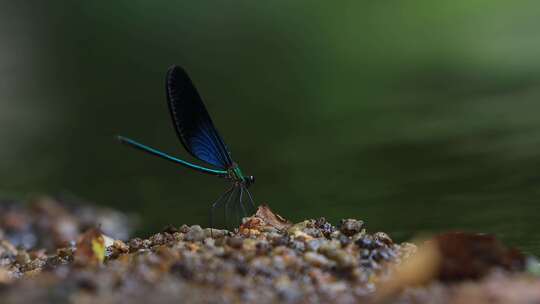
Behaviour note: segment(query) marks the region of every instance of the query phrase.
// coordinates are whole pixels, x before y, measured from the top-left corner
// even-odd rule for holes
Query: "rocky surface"
[[[120,212],[108,208],[98,207],[75,198],[57,198],[42,196],[24,202],[9,200],[0,200],[0,238],[8,241],[15,246],[27,249],[41,249],[54,250],[58,248],[68,246],[83,232],[90,228],[99,226],[102,231],[112,237],[120,239],[127,239],[132,231],[135,220]]]
[[[76,223],[77,237],[64,239],[59,243],[57,235],[43,244],[63,244],[52,251],[13,242],[13,225],[2,220],[0,227],[4,232],[0,241],[0,295],[1,303],[196,303],[408,303],[531,303],[540,301],[540,279],[524,272],[527,260],[519,252],[505,247],[490,236],[450,233],[435,237],[418,247],[411,243],[397,244],[384,232],[369,233],[363,221],[345,218],[336,227],[322,218],[292,224],[265,206],[260,206],[255,215],[244,219],[242,225],[233,231],[204,228],[197,225],[176,227],[170,226],[146,239],[111,237],[114,233]],[[35,244],[42,244],[42,238],[58,234],[57,228],[38,232]],[[37,213],[41,216],[26,223],[32,227],[39,225],[35,221],[50,221],[48,213]],[[74,213],[66,212],[61,212],[80,224]],[[502,292],[510,286],[514,292]],[[54,202],[59,209],[61,204]]]

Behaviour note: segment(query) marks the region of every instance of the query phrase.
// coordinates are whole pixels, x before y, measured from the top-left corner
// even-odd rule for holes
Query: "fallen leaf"
[[[436,244],[441,255],[441,263],[438,278],[442,281],[456,281],[468,279],[477,279],[482,277],[489,273],[495,266],[509,271],[519,271],[524,270],[525,264],[525,258],[523,254],[517,250],[505,246],[497,239],[493,235],[458,232],[448,232],[436,236],[432,241]]]
[[[264,204],[260,206],[259,206],[256,212],[255,216],[263,220],[266,224],[275,228],[279,230],[283,230],[286,229],[292,225],[292,223],[284,218],[278,214],[273,212],[269,207],[268,205]]]
[[[105,256],[105,252],[106,248],[105,244],[105,240],[100,230],[96,228],[94,228],[87,231],[80,236],[78,241],[76,245],[76,249],[74,258],[76,264],[85,266],[87,265],[91,266],[95,266],[103,263]]]

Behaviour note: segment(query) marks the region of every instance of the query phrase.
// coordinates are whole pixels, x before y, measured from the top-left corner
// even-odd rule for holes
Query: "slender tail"
[[[208,168],[194,164],[172,156],[160,151],[123,136],[117,136],[118,141],[129,146],[139,150],[172,162],[194,170],[200,172],[212,175],[219,176],[225,176],[229,173],[224,170],[219,170]]]

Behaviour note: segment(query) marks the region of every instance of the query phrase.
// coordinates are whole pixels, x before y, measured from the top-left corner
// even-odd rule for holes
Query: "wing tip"
[[[169,99],[173,98],[174,93],[177,89],[179,83],[184,83],[191,80],[190,79],[186,71],[181,66],[173,64],[168,69],[166,75],[166,84],[167,96]]]
[[[186,70],[182,67],[178,65],[171,65],[167,71],[165,84],[166,90],[166,96],[169,102],[169,105],[172,106],[175,101],[180,98],[183,98],[182,95],[187,94],[196,95],[195,97],[200,99],[197,91],[191,79]]]
[[[167,79],[171,79],[171,78],[175,77],[180,74],[185,75],[186,78],[187,76],[187,71],[182,67],[178,65],[174,64],[170,66],[169,67],[167,71]]]
[[[167,70],[167,74],[170,74],[174,72],[179,69],[181,69],[181,67],[175,64],[171,65],[170,65]]]

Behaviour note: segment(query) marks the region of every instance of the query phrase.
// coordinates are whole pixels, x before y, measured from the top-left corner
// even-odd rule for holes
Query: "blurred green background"
[[[113,138],[119,133],[188,159],[172,128],[164,96],[164,73],[170,64],[180,64],[189,71],[235,159],[246,173],[258,177],[253,192],[257,202],[265,202],[291,221],[324,216],[335,222],[344,217],[363,218],[371,231],[384,230],[399,240],[423,233],[457,229],[495,233],[505,241],[533,253],[540,253],[539,221],[540,175],[540,22],[538,1],[392,1],[345,1],[341,2],[285,1],[190,2],[189,1],[4,1],[0,14],[0,173],[1,196],[26,196],[32,193],[61,193],[66,191],[99,203],[140,214],[144,232],[154,231],[167,224],[208,223],[209,204],[227,188],[222,180],[192,172],[119,145]]]

